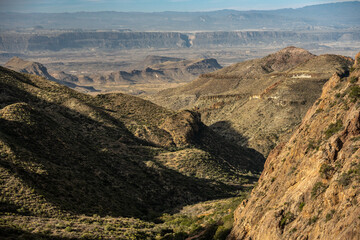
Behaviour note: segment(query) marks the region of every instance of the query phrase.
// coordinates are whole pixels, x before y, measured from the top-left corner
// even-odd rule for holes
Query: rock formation
[[[239,206],[235,213],[235,225],[228,239],[331,239],[360,239],[360,210],[359,206],[360,198],[360,84],[359,53],[355,64],[350,70],[350,74],[344,74],[334,73],[328,82],[324,85],[321,96],[307,112],[301,124],[288,141],[280,144],[272,151],[266,161],[264,170],[257,185],[252,192],[250,198]]]

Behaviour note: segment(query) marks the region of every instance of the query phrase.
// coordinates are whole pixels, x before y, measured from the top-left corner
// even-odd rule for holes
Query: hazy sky
[[[171,11],[205,11],[223,9],[235,9],[239,10],[264,9],[295,8],[310,5],[333,2],[345,2],[340,0],[335,1],[327,0],[277,0],[273,1],[269,0],[0,0],[0,11],[31,12],[65,12],[88,11],[137,11],[148,12]]]

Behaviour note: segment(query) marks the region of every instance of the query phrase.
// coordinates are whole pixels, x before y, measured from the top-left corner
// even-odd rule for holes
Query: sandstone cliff
[[[273,150],[266,161],[264,170],[257,185],[253,191],[248,201],[244,201],[235,212],[235,225],[228,239],[360,239],[360,209],[359,205],[360,197],[360,80],[360,52],[356,57],[356,62],[349,75],[334,74],[324,86],[320,97],[308,111],[300,126],[292,136],[288,142],[280,144]]]
[[[320,44],[341,41],[359,41],[360,37],[360,32],[356,30],[346,31],[347,30],[329,31],[282,31],[270,30],[266,31],[262,30],[248,31],[226,31],[204,32],[191,33],[171,32],[124,32],[102,31],[69,31],[64,32],[60,31],[32,33],[24,33],[4,32],[0,33],[0,51],[22,53],[25,51],[60,51],[66,49],[80,50],[109,49],[115,50],[124,49],[175,48],[188,48],[192,47],[197,48],[245,46],[277,46],[307,44]]]

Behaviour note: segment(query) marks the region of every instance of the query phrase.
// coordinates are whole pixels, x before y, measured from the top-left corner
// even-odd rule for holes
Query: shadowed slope
[[[220,176],[228,174],[236,180],[246,179],[242,172],[261,170],[262,160],[256,153],[234,149],[237,154],[230,159],[223,158],[226,154],[220,145],[216,148],[218,152],[200,150],[207,141],[215,142],[204,126],[198,135],[188,140],[196,146],[188,151],[203,151],[211,157],[211,166],[216,166],[218,175],[210,177],[205,164],[198,174],[180,171],[176,168],[168,168],[155,157],[169,151],[170,147],[174,153],[185,148],[177,147],[171,134],[159,127],[173,113],[152,103],[138,98],[120,94],[91,96],[79,93],[68,88],[36,76],[24,75],[2,68],[0,68],[0,145],[1,149],[2,203],[8,206],[13,205],[17,209],[34,216],[60,216],[65,212],[90,215],[95,214],[117,216],[132,216],[150,218],[155,214],[197,201],[231,195],[242,187],[226,183]],[[224,142],[225,150],[232,145]],[[237,163],[228,167],[228,161]]]

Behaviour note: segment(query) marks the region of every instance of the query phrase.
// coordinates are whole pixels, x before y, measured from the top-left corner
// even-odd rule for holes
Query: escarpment
[[[321,96],[307,112],[301,124],[288,141],[280,144],[270,153],[257,186],[253,190],[249,199],[241,204],[235,212],[235,225],[228,239],[359,239],[360,213],[359,203],[360,199],[360,75],[359,59],[360,54],[358,54],[354,65],[350,70],[349,74],[334,74],[324,86]]]

